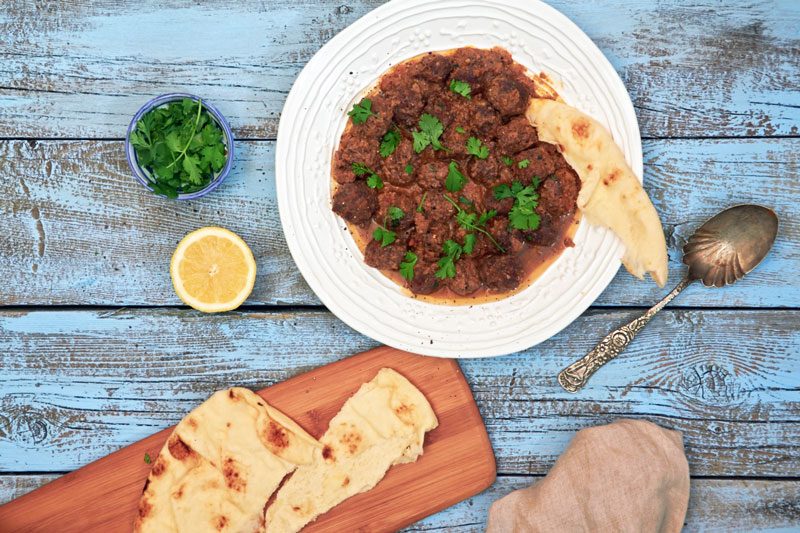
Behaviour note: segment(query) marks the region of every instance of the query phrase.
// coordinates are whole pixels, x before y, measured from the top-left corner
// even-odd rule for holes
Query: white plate
[[[298,77],[286,101],[281,118],[276,149],[276,188],[281,220],[290,251],[303,276],[322,302],[350,327],[389,346],[426,355],[467,358],[502,355],[525,349],[551,337],[578,317],[601,293],[618,270],[624,246],[612,232],[581,222],[571,247],[529,288],[501,301],[470,306],[451,307],[422,302],[410,297],[377,270],[367,267],[344,222],[331,212],[331,161],[349,110],[371,84],[392,65],[423,52],[471,45],[484,48],[498,45],[510,51],[514,59],[535,73],[543,71],[556,81],[556,88],[567,102],[594,117],[610,130],[637,176],[642,176],[642,156],[638,127],[633,107],[623,84],[604,55],[578,27],[554,9],[538,1],[450,0],[394,0],[367,14],[333,38],[309,62]]]

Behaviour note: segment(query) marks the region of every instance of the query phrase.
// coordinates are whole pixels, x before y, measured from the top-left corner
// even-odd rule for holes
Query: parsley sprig
[[[480,159],[487,159],[489,154],[488,146],[483,145],[480,139],[471,136],[466,143],[467,153],[476,157]]]
[[[447,278],[454,278],[456,273],[455,262],[460,259],[463,252],[463,247],[453,240],[446,240],[442,248],[444,255],[437,263],[438,268],[434,275],[443,280]]]
[[[410,281],[414,279],[414,268],[418,260],[418,256],[410,250],[405,253],[404,261],[399,264],[399,271],[402,277]]]
[[[366,183],[368,187],[379,190],[383,188],[384,184],[380,177],[368,167],[362,163],[352,163],[352,170],[356,176],[361,177],[367,175]]]
[[[134,148],[139,165],[151,175],[150,184],[155,193],[175,198],[181,193],[189,193],[204,188],[225,165],[227,160],[227,151],[222,139],[222,131],[200,101],[186,98],[174,103],[151,110],[140,119],[128,139]]]
[[[370,116],[379,116],[372,112],[372,103],[369,98],[365,98],[359,103],[354,105],[351,111],[346,114],[352,118],[352,122],[355,124],[360,124],[366,122]]]
[[[399,144],[401,139],[399,131],[393,128],[384,135],[379,149],[381,157],[387,157],[393,154]]]
[[[450,84],[450,90],[455,93],[461,95],[468,99],[471,99],[471,86],[466,82],[460,81],[453,79]]]
[[[449,171],[445,183],[446,189],[451,192],[456,192],[462,189],[467,180],[465,176],[459,171],[457,162],[451,161],[449,164]]]
[[[422,115],[418,122],[420,130],[419,132],[412,132],[415,153],[421,153],[430,144],[435,151],[440,150],[444,150],[450,153],[450,150],[441,145],[439,139],[443,132],[444,128],[439,119],[432,115],[426,113]]]
[[[524,186],[519,180],[514,180],[511,186],[505,184],[494,187],[494,197],[499,200],[511,197],[514,197],[514,205],[509,213],[509,218],[510,226],[516,229],[525,230],[534,230],[538,229],[540,222],[540,216],[534,211],[538,206],[539,195],[536,191],[541,181],[535,176],[532,180],[532,185]]]
[[[406,215],[399,207],[390,206],[388,209],[382,225],[378,224],[378,227],[374,230],[373,235],[374,240],[381,242],[381,246],[384,247],[396,241],[396,232],[390,230],[385,226],[396,226],[400,220]]]
[[[505,251],[487,231],[483,228],[490,219],[497,215],[497,210],[491,210],[483,213],[479,216],[475,213],[471,213],[464,210],[447,195],[443,195],[457,210],[455,217],[460,226],[466,230],[472,232],[478,231],[486,235],[503,254]],[[468,245],[469,249],[464,252],[470,254],[477,239],[473,232],[465,236],[465,250]],[[469,240],[471,245],[466,238],[472,235]]]

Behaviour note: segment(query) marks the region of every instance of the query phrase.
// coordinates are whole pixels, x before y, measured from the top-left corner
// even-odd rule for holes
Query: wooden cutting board
[[[291,417],[312,435],[319,438],[346,400],[364,383],[372,379],[382,367],[390,367],[404,375],[427,396],[440,424],[426,436],[423,455],[414,463],[394,466],[374,489],[346,500],[303,530],[308,532],[394,531],[480,492],[493,482],[496,472],[495,460],[487,433],[467,382],[455,360],[424,357],[382,346],[320,368],[259,391],[265,400]],[[60,478],[0,508],[0,532],[106,533],[131,531],[140,496],[151,465],[144,463],[145,452],[154,460],[173,428],[169,428]]]

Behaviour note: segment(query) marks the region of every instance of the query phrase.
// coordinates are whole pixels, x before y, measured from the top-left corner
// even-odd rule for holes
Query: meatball
[[[420,186],[426,189],[436,190],[443,188],[449,172],[449,168],[448,164],[440,161],[432,161],[418,165],[420,169],[416,169],[417,175],[417,181]]]
[[[347,221],[360,226],[366,225],[374,215],[378,208],[378,200],[375,191],[366,186],[363,181],[341,184],[337,189],[332,198],[332,208],[335,213],[343,218]]]
[[[502,142],[505,149],[512,153],[516,153],[532,146],[538,141],[537,132],[525,117],[516,117],[503,126],[498,129],[498,137]]]
[[[524,230],[522,234],[526,242],[531,245],[550,247],[556,244],[559,237],[559,233],[557,227],[558,220],[553,218],[549,213],[540,206],[536,211],[540,216],[540,222],[539,227],[535,230]]]
[[[429,294],[435,291],[439,287],[440,281],[435,275],[437,268],[436,263],[422,260],[419,260],[414,268],[414,276],[412,280],[407,281],[408,288],[415,294]]]
[[[375,222],[391,230],[401,229],[405,229],[409,227],[413,224],[415,211],[416,206],[413,199],[407,194],[401,192],[387,191],[378,195],[379,208],[374,217]],[[403,217],[393,220],[389,213],[390,207],[395,207],[399,209],[403,212]]]
[[[448,224],[437,222],[430,225],[427,229],[421,232],[418,225],[415,233],[410,239],[409,244],[420,259],[435,262],[442,256],[442,247],[445,241],[450,238],[451,229]]]
[[[393,109],[385,95],[380,93],[370,97],[372,112],[378,116],[370,115],[365,122],[357,124],[353,123],[352,128],[357,135],[372,139],[379,139],[390,129],[393,113]]]
[[[476,98],[472,109],[471,124],[473,129],[480,135],[483,140],[487,140],[496,138],[496,127],[502,123],[500,115],[494,109],[490,104],[485,101]]]
[[[538,143],[537,145],[518,154],[515,159],[518,162],[513,168],[517,178],[524,183],[529,184],[534,177],[543,180],[552,174],[557,168],[557,159],[560,155],[553,145],[546,143]],[[526,160],[528,165],[521,169],[518,163]]]
[[[477,211],[483,211],[483,204],[486,192],[486,188],[479,184],[473,181],[467,181],[461,190],[454,194],[455,198],[463,209],[469,210],[473,208]],[[471,202],[471,205],[466,205],[461,199],[462,195],[468,202]]]
[[[415,127],[425,105],[422,91],[418,83],[414,83],[411,85],[400,86],[387,93],[387,97],[394,109],[394,117],[397,122],[406,126]]]
[[[487,159],[472,158],[467,165],[467,171],[470,178],[488,187],[496,186],[504,181],[501,177],[501,170],[506,166],[502,161],[490,155]]]
[[[502,115],[507,116],[515,115],[524,113],[528,105],[529,95],[526,88],[516,81],[505,75],[500,75],[490,80],[485,91],[486,98]]]
[[[453,68],[453,63],[449,58],[440,54],[430,53],[420,60],[418,76],[422,77],[428,81],[438,83],[444,82],[448,78]]]
[[[456,273],[454,277],[448,280],[448,287],[455,293],[462,296],[466,296],[473,293],[483,285],[478,270],[476,261],[470,258],[463,258],[456,263]]]
[[[366,246],[364,257],[365,263],[369,266],[383,270],[397,270],[400,264],[404,259],[406,251],[406,245],[398,242],[393,243],[383,247],[380,242],[373,240]]]
[[[514,197],[508,197],[501,200],[496,199],[494,195],[494,190],[491,188],[486,191],[483,202],[483,206],[486,211],[492,210],[496,210],[499,215],[503,216],[508,215],[514,204]]]
[[[372,169],[378,169],[380,164],[379,148],[379,144],[377,140],[368,139],[361,136],[351,128],[342,137],[334,159],[334,168],[333,177],[339,183],[349,183],[355,181],[356,177],[351,166],[355,163],[363,164]]]
[[[558,217],[567,213],[574,212],[576,208],[576,201],[580,188],[580,180],[575,172],[570,167],[563,167],[556,170],[550,178],[545,180],[539,188],[540,198],[540,204],[548,213],[554,217]]]
[[[519,236],[509,228],[509,219],[501,216],[496,216],[488,221],[486,225],[486,231],[494,238],[495,242],[501,246],[506,253],[516,253],[521,250],[523,243]]]
[[[434,193],[428,195],[428,196],[423,204],[423,210],[426,216],[431,219],[441,221],[449,219],[456,214],[456,208],[442,194]]]
[[[401,140],[394,153],[384,158],[383,163],[381,177],[387,182],[394,185],[401,186],[409,185],[414,179],[414,170],[412,165],[411,173],[406,172],[408,165],[413,163],[414,157],[413,144],[409,141]]]
[[[443,146],[450,150],[450,152],[440,151],[437,155],[442,159],[465,158],[468,156],[466,144],[470,136],[468,130],[464,127],[464,133],[458,132],[455,127],[447,128],[442,136],[441,135],[440,141]]]
[[[479,272],[481,279],[486,286],[491,289],[501,291],[511,290],[519,286],[522,276],[522,268],[517,258],[512,255],[493,255],[485,257],[479,267]]]

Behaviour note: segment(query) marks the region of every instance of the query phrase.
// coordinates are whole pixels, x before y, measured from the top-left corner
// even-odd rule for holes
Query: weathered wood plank
[[[738,479],[693,479],[684,532],[703,531],[715,531],[724,532],[745,531],[750,532],[800,528],[800,481],[773,481]],[[527,486],[541,479],[541,476],[499,476],[490,488],[475,496],[402,530],[407,532],[424,531],[446,531],[463,533],[484,531],[489,508],[494,501],[510,492]],[[0,475],[0,504],[20,496],[58,477],[52,474],[34,475]]]
[[[0,136],[11,137],[121,138],[132,115],[150,97],[175,90],[197,93],[219,106],[241,138],[274,138],[283,102],[299,70],[322,45],[349,24],[383,2],[376,0],[312,0],[247,3],[224,0],[199,5],[185,0],[149,1],[134,4],[62,2],[56,5],[25,0],[11,0],[0,16]],[[644,137],[797,135],[800,122],[799,64],[800,58],[800,6],[791,0],[745,4],[703,0],[694,2],[601,0],[577,4],[568,0],[550,2],[582,27],[607,55],[626,84],[636,106]]]
[[[545,474],[577,430],[623,417],[648,419],[683,432],[693,476],[782,476],[800,472],[800,390],[796,377],[800,371],[800,311],[727,311],[667,310],[659,314],[622,356],[602,369],[578,395],[569,395],[554,380],[559,370],[592,347],[611,326],[631,319],[635,311],[592,310],[554,338],[532,349],[498,359],[462,360],[462,364],[488,428],[501,474]],[[214,390],[235,384],[258,389],[291,376],[375,346],[375,342],[353,332],[325,311],[242,313],[213,316],[177,309],[0,312],[0,347],[4,395],[0,400],[0,472],[72,470],[176,422]]]
[[[240,234],[254,251],[259,271],[250,304],[319,304],[293,263],[282,234],[275,195],[273,142],[238,142],[234,169],[225,184],[213,193],[195,202],[173,202],[149,194],[130,175],[120,142],[83,141],[0,141],[0,182],[4,191],[0,204],[0,261],[6,282],[0,292],[0,305],[179,305],[169,280],[168,263],[177,242],[188,232],[205,225],[222,225]],[[780,234],[772,253],[756,271],[732,287],[716,290],[691,287],[676,302],[684,306],[737,306],[800,307],[800,251],[793,243],[800,241],[800,187],[793,177],[800,172],[800,139],[738,140],[658,140],[645,143],[645,185],[661,215],[670,244],[670,285],[677,283],[685,269],[680,263],[681,247],[693,230],[716,211],[734,203],[756,202],[773,207],[781,219]],[[651,282],[638,282],[623,270],[599,299],[597,305],[649,305],[671,288],[659,289]]]

